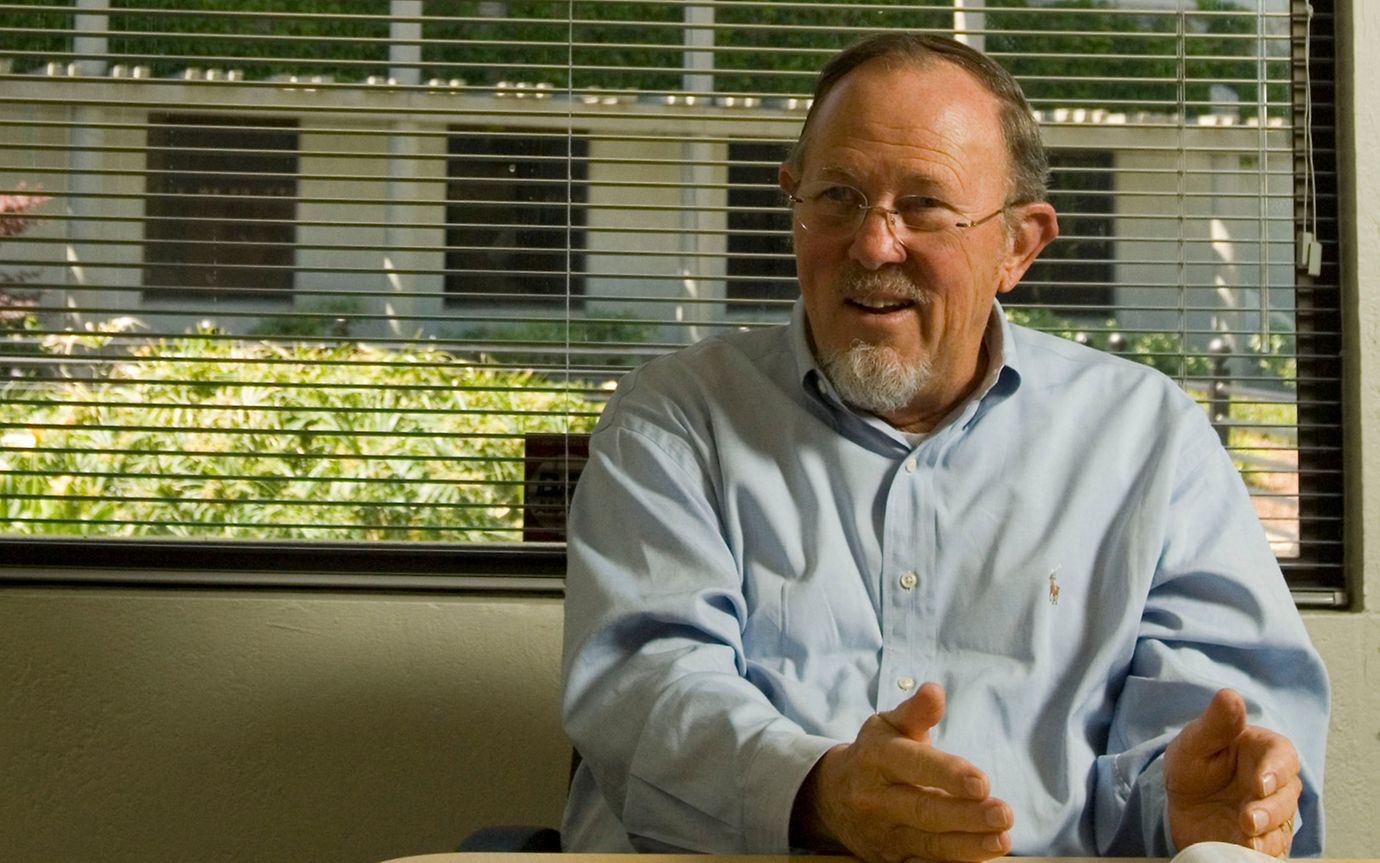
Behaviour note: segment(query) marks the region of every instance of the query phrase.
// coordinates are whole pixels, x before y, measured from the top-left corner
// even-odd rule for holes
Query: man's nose
[[[901,263],[907,256],[907,250],[897,233],[896,217],[894,213],[880,206],[873,206],[864,213],[849,251],[850,257],[868,270],[876,270],[888,264]]]

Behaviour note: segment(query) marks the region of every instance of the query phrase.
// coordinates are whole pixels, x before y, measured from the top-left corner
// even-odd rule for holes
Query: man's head
[[[923,427],[935,421],[974,386],[983,369],[980,359],[983,332],[994,296],[1012,288],[1041,249],[1057,235],[1057,219],[1043,197],[1046,165],[1035,122],[1014,80],[987,58],[951,40],[902,33],[869,38],[835,58],[823,70],[801,138],[780,172],[781,187],[795,200],[794,236],[799,277],[816,354],[845,399],[902,427]]]
[[[1010,199],[1018,201],[1044,201],[1047,193],[1048,159],[1033,112],[1018,83],[1010,73],[988,56],[957,40],[941,36],[901,31],[878,34],[863,39],[833,57],[821,70],[816,80],[811,107],[800,135],[787,156],[786,164],[799,170],[812,121],[822,101],[849,72],[872,61],[880,61],[896,67],[907,64],[917,68],[936,62],[947,62],[965,70],[987,89],[998,101],[999,118],[1008,154],[1012,183]]]

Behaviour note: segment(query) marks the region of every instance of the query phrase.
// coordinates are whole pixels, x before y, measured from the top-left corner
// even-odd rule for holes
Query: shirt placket
[[[914,693],[925,680],[933,655],[932,603],[926,600],[931,591],[935,562],[933,471],[926,463],[926,452],[932,442],[928,441],[901,459],[894,469],[886,495],[882,543],[881,604],[882,646],[878,686],[877,710],[890,709]]]

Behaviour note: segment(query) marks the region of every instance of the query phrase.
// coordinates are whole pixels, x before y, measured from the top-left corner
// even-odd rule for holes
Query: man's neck
[[[971,373],[960,387],[932,398],[928,394],[900,411],[880,416],[885,421],[901,432],[916,434],[929,433],[959,405],[968,399],[986,377],[990,360],[987,342],[985,336]]]

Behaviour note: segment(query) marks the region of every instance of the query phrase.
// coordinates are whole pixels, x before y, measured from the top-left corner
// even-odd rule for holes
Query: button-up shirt
[[[1303,787],[1294,854],[1319,853],[1323,826],[1320,798],[1329,698],[1326,672],[1310,643],[1239,475],[1200,407],[1168,378],[1144,366],[1007,323],[994,305],[985,382],[931,433],[916,440],[841,403],[811,354],[801,305],[789,325],[711,339],[647,364],[624,378],[597,425],[569,522],[563,705],[565,728],[583,760],[573,780],[563,828],[564,845],[573,851],[694,850],[721,853],[786,853],[793,800],[804,777],[828,747],[852,740],[869,714],[894,707],[927,680],[944,686],[948,709],[931,742],[976,764],[1014,811],[1013,854],[1169,856],[1162,757],[1168,741],[1224,686],[1243,693],[1251,721],[1287,735],[1301,752]]]

